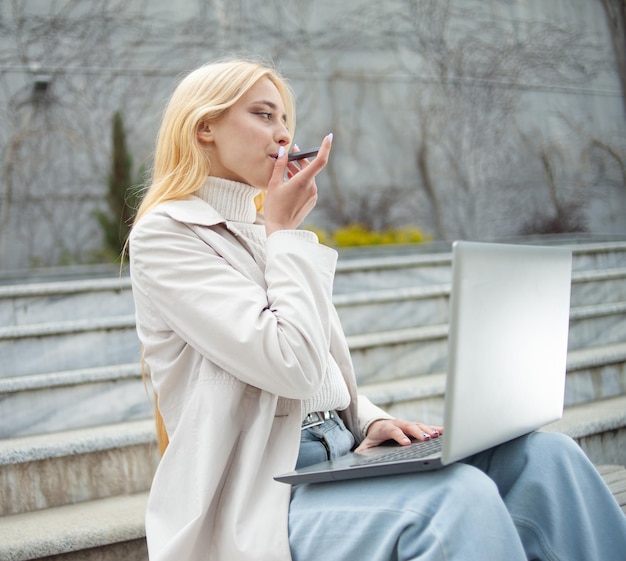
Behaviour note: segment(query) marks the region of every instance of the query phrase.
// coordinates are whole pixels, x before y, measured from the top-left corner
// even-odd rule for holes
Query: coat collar
[[[200,198],[195,196],[191,196],[183,200],[168,201],[159,205],[158,209],[175,220],[180,222],[202,226],[214,226],[220,224],[226,224],[226,219],[212,206]]]

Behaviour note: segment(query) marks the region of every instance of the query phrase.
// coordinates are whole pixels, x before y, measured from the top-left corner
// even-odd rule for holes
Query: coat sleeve
[[[358,420],[361,440],[366,437],[368,428],[374,421],[384,419],[393,419],[393,416],[372,403],[368,398],[362,395],[359,395],[358,400],[358,412],[359,410]]]
[[[177,221],[162,213],[154,212],[141,220],[134,228],[130,240],[131,273],[134,288],[143,292],[150,304],[151,310],[180,340],[181,349],[188,344],[218,367],[246,383],[278,395],[294,399],[305,399],[316,393],[321,386],[327,365],[330,342],[330,312],[332,305],[332,287],[337,257],[334,250],[288,231],[274,233],[267,240],[264,282],[256,282],[244,269],[255,265],[251,258],[244,265],[212,247],[211,238],[219,245],[225,243],[222,235],[213,229],[204,227],[202,239],[189,225]],[[234,246],[242,253],[241,245],[230,242]],[[162,338],[172,334],[163,332]]]

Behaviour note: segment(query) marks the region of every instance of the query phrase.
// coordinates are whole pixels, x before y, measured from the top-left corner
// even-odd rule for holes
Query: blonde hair
[[[171,96],[165,109],[156,144],[152,181],[137,211],[135,222],[162,202],[183,199],[197,191],[210,173],[211,163],[196,135],[203,124],[216,121],[262,78],[269,78],[277,88],[285,106],[287,117],[287,126],[293,139],[295,124],[295,105],[293,93],[285,79],[273,68],[263,63],[237,59],[206,64],[189,73],[178,85]]]
[[[268,78],[277,88],[284,104],[287,117],[287,127],[293,139],[295,127],[295,104],[293,92],[286,81],[275,69],[264,63],[240,59],[215,62],[201,66],[187,75],[178,85],[172,94],[165,109],[157,138],[151,182],[136,213],[135,223],[161,203],[172,200],[184,199],[196,192],[205,181],[211,170],[211,162],[196,135],[203,124],[213,122],[221,117],[262,78]],[[159,452],[163,454],[169,442],[167,432],[158,405],[158,397],[155,393],[154,409]],[[262,210],[264,193],[256,199],[257,210]]]

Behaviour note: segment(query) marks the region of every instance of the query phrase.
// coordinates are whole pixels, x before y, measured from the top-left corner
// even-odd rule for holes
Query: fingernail
[[[278,154],[278,158],[282,158],[285,154],[285,150],[284,146],[281,145],[279,148]]]
[[[438,430],[434,430],[433,433],[433,435],[439,435],[439,431]]]
[[[426,439],[430,439],[430,435],[426,434],[428,433],[423,433],[423,437]]]
[[[329,133],[326,138],[332,143],[333,137],[333,133]]]

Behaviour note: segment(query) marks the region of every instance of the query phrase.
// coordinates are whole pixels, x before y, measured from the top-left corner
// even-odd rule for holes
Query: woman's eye
[[[256,114],[269,121],[270,119],[271,121],[271,113],[267,112],[257,112]]]

